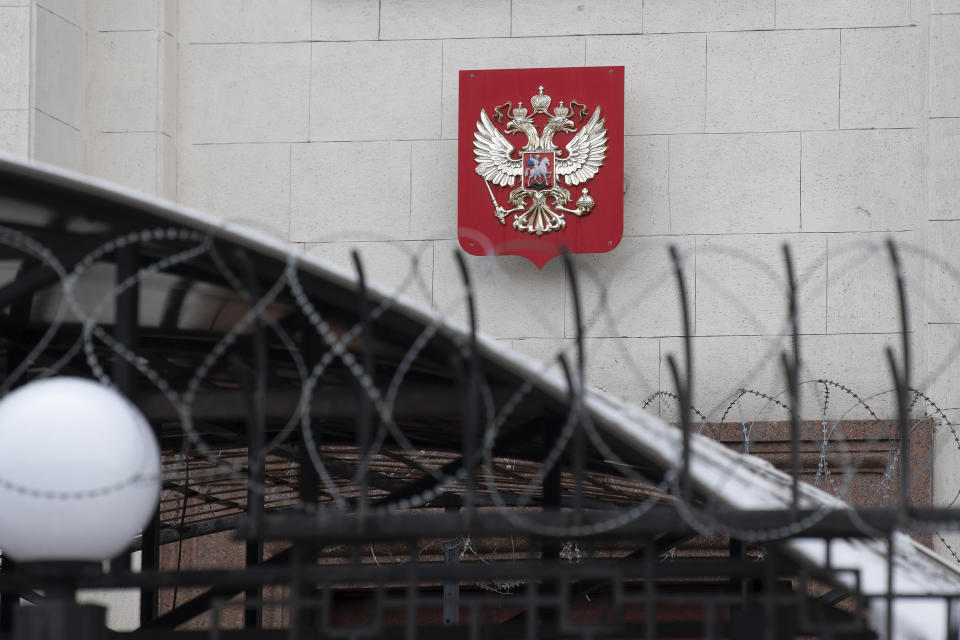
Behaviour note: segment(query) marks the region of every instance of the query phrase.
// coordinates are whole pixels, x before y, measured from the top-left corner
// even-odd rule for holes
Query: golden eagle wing
[[[522,175],[522,164],[520,159],[511,157],[514,151],[514,147],[492,123],[483,108],[481,114],[481,120],[477,122],[477,129],[474,134],[474,153],[477,165],[476,172],[486,180],[500,186],[514,185],[515,177]]]
[[[599,170],[603,163],[607,149],[607,138],[604,126],[605,120],[600,117],[600,109],[598,106],[586,125],[578,131],[566,146],[567,155],[556,162],[556,173],[565,177],[566,185],[576,185],[591,179]]]

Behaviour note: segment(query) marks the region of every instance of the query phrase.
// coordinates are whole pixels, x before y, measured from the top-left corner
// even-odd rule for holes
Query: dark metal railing
[[[870,440],[890,445],[871,493],[886,494],[896,485],[897,501],[847,506],[805,484],[805,447],[822,446],[816,482],[824,464],[849,453],[803,435],[813,426],[826,432],[844,420],[803,414],[799,283],[789,247],[783,247],[788,347],[779,352],[786,397],[740,388],[717,421],[695,406],[694,320],[683,252],[669,247],[682,321],[682,365],[669,353],[672,388],[655,390],[647,400],[674,405],[679,432],[629,406],[590,392],[588,320],[581,288],[591,275],[567,252],[562,257],[573,320],[572,353],[558,358],[560,377],[512,360],[482,339],[476,264],[456,253],[468,324],[458,330],[441,314],[419,312],[372,288],[359,253],[351,255],[356,276],[350,280],[224,229],[31,170],[5,168],[0,180],[0,259],[18,263],[15,277],[0,288],[8,390],[33,378],[64,373],[100,378],[138,403],[152,422],[166,457],[165,495],[157,515],[138,541],[144,569],[134,574],[125,560],[113,561],[111,569],[61,577],[75,588],[140,588],[140,638],[188,634],[185,624],[210,637],[582,637],[896,637],[920,597],[941,603],[946,630],[956,630],[960,574],[928,558],[901,531],[923,538],[960,528],[960,512],[934,506],[929,494],[919,501],[915,440],[934,423],[954,427],[927,393],[913,389],[906,270],[895,242],[886,244],[899,304],[901,357],[887,350],[896,401],[893,413],[878,415],[863,396],[834,380],[816,379],[827,393],[848,394],[873,417]],[[751,394],[783,409],[787,425],[783,476],[703,442],[711,424],[725,424],[734,403]],[[242,541],[241,568],[184,566],[183,545],[229,529]],[[0,635],[9,632],[20,593],[38,598],[51,576],[25,571],[5,558],[0,571]],[[765,508],[736,509],[737,473],[756,474]],[[114,304],[110,318],[73,293],[83,280]],[[912,562],[927,563],[934,576],[920,590],[899,587]],[[863,583],[864,562],[880,562],[887,581],[883,590]],[[52,222],[32,224],[16,213],[17,205],[49,209]],[[819,539],[826,560],[814,560],[795,541]],[[145,315],[144,295],[164,298],[162,318]],[[90,274],[94,264],[110,264],[115,278],[99,285]],[[83,218],[94,231],[71,244],[71,221]],[[59,296],[68,313],[48,315],[40,301]],[[847,486],[867,480],[851,462],[846,469]],[[187,323],[190,312],[212,318],[205,327]],[[230,546],[222,540],[206,550],[223,555]],[[155,275],[170,276],[158,290]]]

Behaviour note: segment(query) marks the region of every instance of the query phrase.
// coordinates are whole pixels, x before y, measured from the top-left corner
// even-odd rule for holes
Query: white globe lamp
[[[31,382],[0,399],[0,552],[19,562],[99,562],[120,555],[156,510],[159,498],[161,471],[159,448],[151,427],[138,409],[119,393],[88,379],[61,377]]]

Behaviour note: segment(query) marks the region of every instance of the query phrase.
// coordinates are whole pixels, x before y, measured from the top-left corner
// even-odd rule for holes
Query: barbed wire
[[[0,244],[55,272],[55,281],[37,294],[57,303],[37,340],[0,383],[1,395],[28,380],[66,372],[80,352],[91,375],[105,385],[115,384],[104,363],[119,358],[137,371],[143,384],[158,392],[173,409],[187,445],[185,453],[264,495],[272,489],[269,480],[251,482],[246,462],[222,457],[196,426],[195,405],[238,342],[263,326],[293,366],[285,382],[298,390],[296,406],[263,449],[268,456],[290,442],[302,440],[327,502],[319,508],[347,512],[355,508],[353,497],[376,459],[389,449],[415,452],[423,445],[407,434],[395,414],[405,386],[425,351],[441,335],[453,341],[453,358],[464,364],[476,357],[468,334],[451,331],[478,288],[463,285],[463,295],[423,311],[423,327],[400,353],[384,387],[359,359],[356,343],[364,339],[362,321],[346,326],[312,298],[302,281],[303,257],[291,248],[277,277],[260,291],[234,266],[244,258],[223,255],[216,233],[169,226],[126,233],[104,241],[68,267],[53,248],[17,229],[0,226]],[[583,399],[595,397],[591,382],[627,387],[622,378],[629,375],[640,383],[627,398],[675,423],[688,411],[696,418],[698,433],[733,444],[725,427],[739,426],[741,451],[749,453],[766,440],[757,425],[767,427],[791,412],[781,377],[762,374],[784,346],[789,324],[769,329],[769,314],[740,299],[724,277],[741,289],[749,279],[761,276],[782,291],[782,270],[749,253],[725,247],[716,252],[753,269],[749,277],[741,273],[719,274],[693,270],[698,288],[713,287],[713,296],[729,302],[758,352],[730,370],[731,393],[697,394],[691,406],[679,407],[680,396],[660,382],[660,349],[656,357],[657,376],[626,347],[634,338],[613,336],[628,314],[663,301],[670,268],[665,255],[662,269],[628,297],[605,280],[595,262],[577,262],[578,276],[592,291],[593,307],[584,310],[584,334],[571,336],[565,328],[545,360],[532,365],[541,379],[562,379],[556,356],[578,360],[577,346],[596,338],[621,345],[624,367],[597,378],[597,366],[569,376],[569,412],[533,471],[508,492],[495,465],[503,429],[514,419],[538,388],[538,376],[526,380],[504,398],[495,399],[492,382],[481,371],[476,381],[479,485],[519,531],[571,540],[619,528],[642,517],[652,507],[669,498],[690,527],[704,534],[722,534],[753,542],[798,535],[838,507],[825,505],[787,527],[763,530],[729,527],[710,515],[711,505],[696,505],[679,490],[679,461],[659,481],[647,476],[618,454],[618,446],[597,422]],[[895,415],[891,388],[866,389],[837,377],[818,375],[819,363],[803,358],[808,400],[803,409],[808,443],[816,448],[816,467],[810,483],[824,483],[833,495],[847,500],[858,479],[880,475],[865,504],[888,504],[901,462],[899,441],[890,434]],[[218,336],[187,377],[172,379],[145,349],[129,348],[112,336],[109,310],[116,298],[166,273],[178,278],[182,269],[202,262],[216,269],[210,276],[221,300],[242,302],[242,314],[213,332]],[[536,501],[546,477],[563,463],[575,434],[581,429],[609,475],[645,488],[645,497],[615,510],[602,521],[570,526],[548,526],[523,512]],[[348,478],[332,469],[314,432],[313,409],[325,377],[335,369],[357,387],[362,400],[371,406],[375,428],[367,450],[357,453],[356,466]],[[826,275],[825,259],[812,259],[799,281],[808,298],[822,294],[830,282],[845,281],[882,256],[882,243],[864,240],[843,246]],[[912,431],[941,430],[960,448],[956,424],[940,406],[959,404],[934,392],[952,362],[937,361],[934,371],[921,371],[926,388],[911,388]],[[471,261],[480,291],[503,284],[496,292],[516,304],[507,312],[538,327],[555,322],[545,310],[527,302],[501,263],[491,257]],[[463,465],[450,473],[434,466],[419,466],[417,478],[430,476],[433,483],[399,499],[372,506],[372,514],[388,514],[430,504],[445,493],[460,491],[471,475]],[[390,312],[409,308],[399,297],[413,288],[430,289],[419,272],[419,255],[410,252],[407,265],[395,264],[395,272],[404,271],[391,295],[375,297],[366,321],[376,326]],[[0,470],[0,488],[40,499],[73,500],[98,498],[144,480],[136,476],[110,486],[91,489],[40,490],[5,479]],[[96,282],[96,265],[115,261],[119,250],[150,245],[152,255],[165,254],[115,283]],[[950,311],[918,282],[915,267],[904,271],[913,291],[925,295],[914,307],[928,308],[948,319]],[[921,247],[904,246],[909,256],[938,266],[960,284],[960,270]],[[309,327],[324,348],[321,355],[311,362],[292,326]],[[886,443],[885,460],[869,469],[861,467],[882,441]],[[74,325],[80,329],[72,343],[53,349],[54,339]],[[862,420],[862,434],[853,440],[844,433],[844,423]],[[95,282],[100,297],[89,299],[78,291]],[[682,335],[655,335],[635,340],[677,341]],[[938,484],[936,494],[960,496],[960,485],[944,491]],[[692,342],[739,337],[695,335]],[[935,533],[947,551],[957,558],[945,536]],[[865,282],[850,297],[871,294]],[[491,301],[479,296],[482,319]],[[851,334],[896,338],[893,327],[885,334]],[[934,528],[932,524],[912,520],[911,526]],[[179,477],[180,471],[168,471],[165,480]],[[677,313],[660,305],[657,313]],[[947,353],[960,353],[956,344]]]

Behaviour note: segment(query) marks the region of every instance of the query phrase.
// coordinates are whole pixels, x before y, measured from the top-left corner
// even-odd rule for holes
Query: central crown
[[[539,90],[538,94],[532,97],[530,101],[535,113],[546,113],[551,103],[551,97],[548,95],[544,95],[543,90],[543,86],[539,86],[538,90]]]

